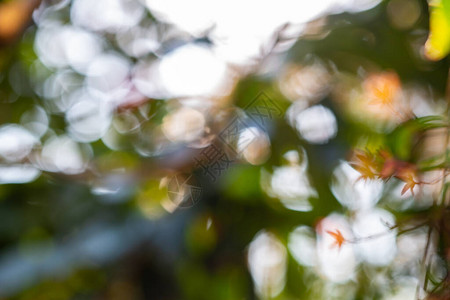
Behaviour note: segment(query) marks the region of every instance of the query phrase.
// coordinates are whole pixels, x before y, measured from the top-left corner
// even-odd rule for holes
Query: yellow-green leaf
[[[430,0],[429,4],[430,10],[430,32],[429,36],[425,45],[425,54],[428,59],[433,60],[439,60],[447,56],[450,51],[450,0]]]

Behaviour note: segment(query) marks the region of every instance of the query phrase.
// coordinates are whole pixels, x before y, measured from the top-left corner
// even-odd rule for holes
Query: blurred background
[[[424,265],[422,259],[429,237],[426,226],[402,234],[392,227],[400,220],[429,210],[440,188],[433,185],[400,195],[403,185],[399,180],[359,180],[360,174],[348,163],[353,148],[376,149],[387,143],[402,159],[416,162],[424,157],[410,153],[409,134],[396,128],[411,117],[448,116],[446,89],[449,69],[450,17],[449,1],[438,1],[430,37],[430,8],[425,0],[218,1],[198,0],[4,0],[0,2],[0,299],[122,299],[183,300],[268,299],[413,299],[424,296],[421,284]],[[447,275],[446,259],[432,246],[426,269],[431,288],[437,288]],[[436,129],[428,135],[419,152],[428,158],[447,150],[447,130]],[[328,232],[337,229],[348,239],[379,235],[375,238],[339,246]]]

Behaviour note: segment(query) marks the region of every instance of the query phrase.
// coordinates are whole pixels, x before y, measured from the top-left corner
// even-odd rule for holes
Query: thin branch
[[[431,243],[431,239],[433,228],[434,227],[430,226],[427,235],[427,240],[424,251],[424,254],[422,258],[422,262],[423,266],[427,266],[427,260],[429,256],[430,255],[428,255]],[[416,298],[417,300],[421,300],[420,297],[420,288],[423,287],[423,289],[426,293],[425,286],[426,288],[427,275],[425,272],[424,280],[425,281],[421,284],[420,280],[419,282],[416,289]]]
[[[388,228],[388,231],[379,233],[364,237],[359,237],[352,240],[347,240],[348,243],[357,243],[368,240],[379,238],[388,234],[393,230],[399,227],[400,225],[399,223]],[[429,223],[426,221],[410,228],[404,229],[398,232],[398,235],[400,235],[417,229]]]

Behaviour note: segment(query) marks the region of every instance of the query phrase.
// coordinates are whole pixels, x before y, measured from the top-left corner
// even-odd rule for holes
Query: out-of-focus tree
[[[0,0],[0,297],[7,299],[439,299],[450,298],[449,137],[449,103],[450,1],[388,0],[345,0],[306,2],[290,0],[273,3],[256,1],[99,0]]]

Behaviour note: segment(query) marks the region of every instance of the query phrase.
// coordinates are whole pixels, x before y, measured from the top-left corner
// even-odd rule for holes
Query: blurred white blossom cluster
[[[138,153],[145,156],[158,154],[166,147],[174,143],[190,143],[196,147],[204,147],[211,132],[210,124],[213,116],[233,89],[239,77],[248,73],[272,42],[276,31],[287,24],[295,37],[301,35],[304,25],[311,20],[327,14],[345,11],[361,11],[375,6],[379,1],[324,1],[309,5],[289,0],[278,3],[254,1],[242,3],[238,1],[172,1],[105,0],[92,2],[87,0],[62,0],[49,2],[45,1],[33,13],[36,30],[34,49],[37,56],[30,68],[35,93],[45,101],[23,115],[22,124],[5,124],[1,129],[2,148],[0,155],[5,161],[0,181],[6,183],[28,182],[37,178],[41,170],[71,174],[82,173],[87,169],[93,152],[90,143],[100,140],[113,151],[128,147],[123,136],[132,136],[131,143]],[[317,105],[296,114],[290,113],[290,122],[306,140],[316,143],[324,143],[336,134],[336,117],[326,108]],[[153,117],[149,108],[155,101],[176,99],[167,109],[168,114],[160,124],[147,126],[147,121]],[[52,127],[52,116],[63,116],[66,124],[65,133]],[[249,162],[259,162],[254,152],[245,154]],[[289,48],[296,39],[291,39],[290,45],[284,45],[283,51]],[[319,69],[310,69],[316,72],[324,72]],[[138,109],[130,112],[129,107]]]

